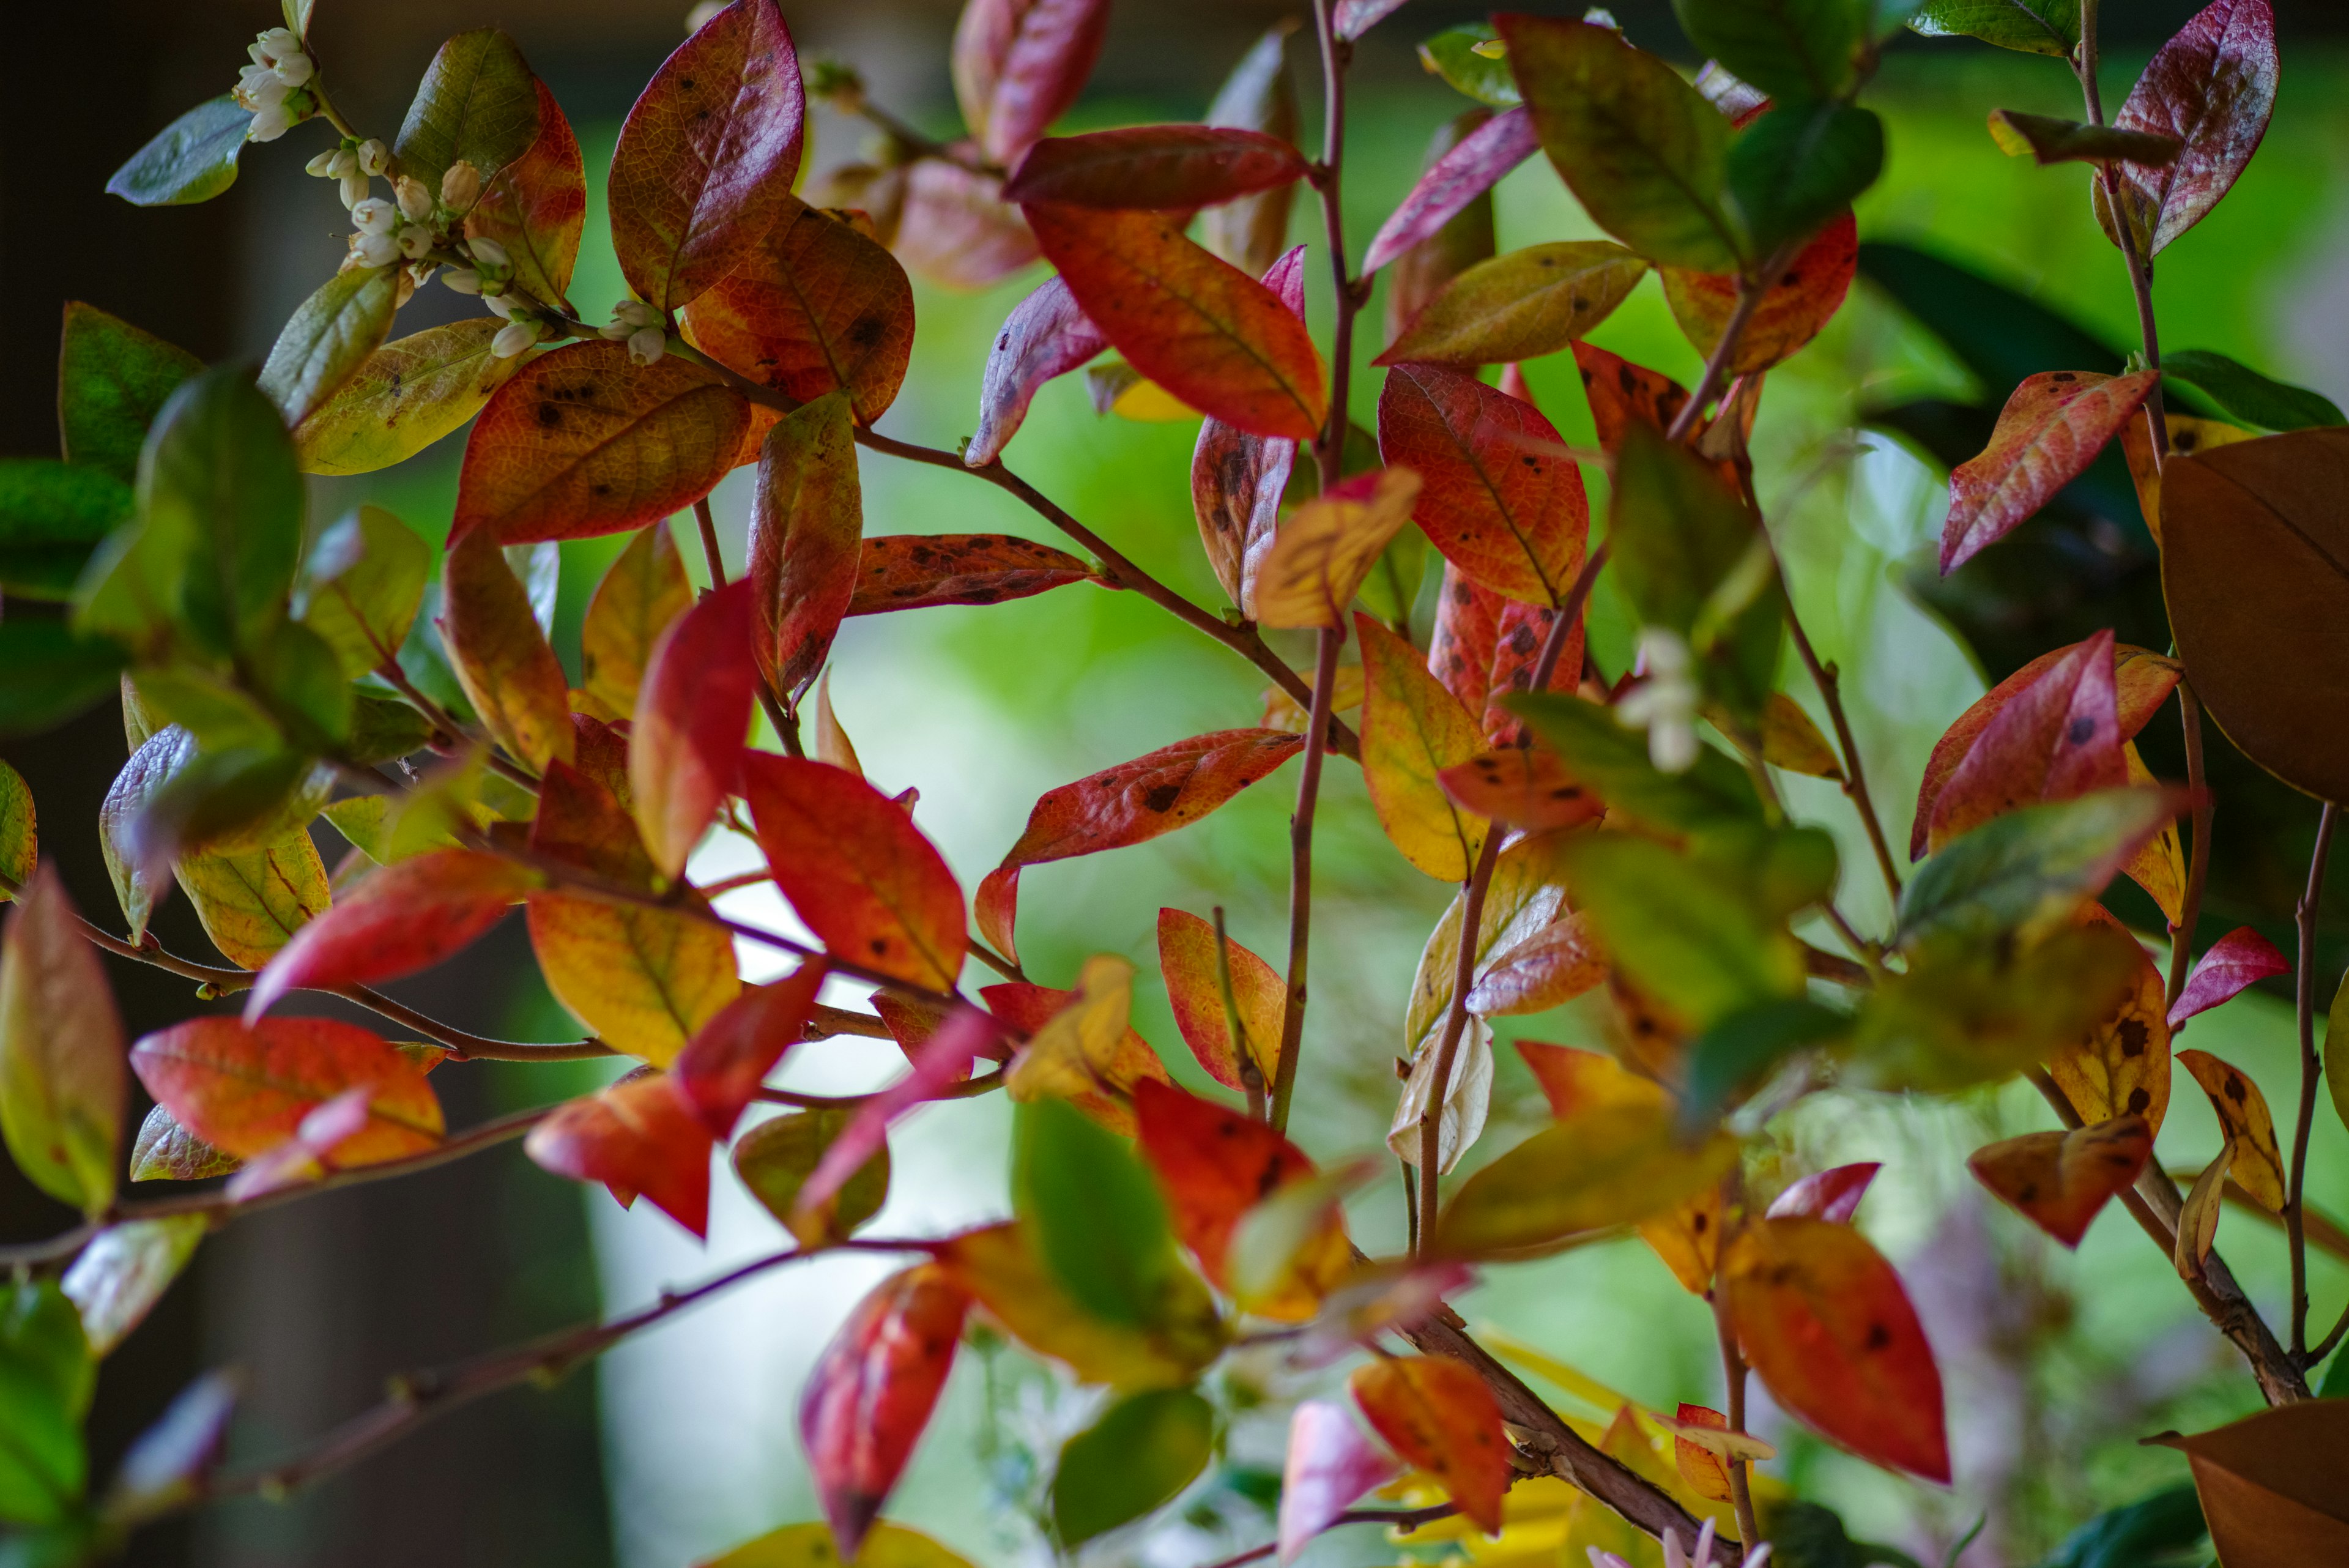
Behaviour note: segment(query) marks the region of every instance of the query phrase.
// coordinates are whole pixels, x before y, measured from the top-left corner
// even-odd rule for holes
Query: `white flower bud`
[[[388,234],[362,233],[352,237],[352,248],[367,267],[375,268],[389,266],[399,259],[399,250],[396,240]]]
[[[601,338],[611,341],[623,341],[632,337],[639,328],[622,321],[614,321],[598,329]]]
[[[401,254],[411,261],[422,258],[432,247],[435,237],[434,232],[429,227],[421,224],[410,224],[400,228],[397,237],[397,244]]]
[[[305,172],[314,177],[327,178],[338,177],[335,161],[343,154],[340,150],[331,149],[315,155],[305,166]]]
[[[361,143],[357,152],[358,169],[368,177],[381,177],[388,170],[389,154],[385,143],[380,139],[370,139]]]
[[[499,358],[511,358],[521,355],[536,342],[543,330],[542,325],[533,321],[514,321],[500,330],[492,339],[492,353]]]
[[[380,198],[370,198],[356,203],[350,211],[355,225],[362,234],[388,236],[394,232],[398,213],[391,203]]]
[[[281,103],[263,108],[255,112],[247,132],[247,140],[257,142],[272,141],[284,135],[293,122]]]
[[[461,295],[479,296],[481,291],[481,279],[478,273],[470,269],[451,268],[442,273],[441,280],[447,287]]]
[[[236,93],[242,99],[249,97],[251,93],[264,84],[278,84],[278,79],[273,69],[265,65],[247,65],[240,70]]]
[[[482,188],[482,178],[480,170],[469,161],[460,159],[451,163],[444,172],[440,184],[441,203],[459,213],[470,210],[479,198]]]
[[[370,182],[367,176],[355,169],[341,176],[339,196],[347,209],[353,208],[368,198]]]
[[[234,95],[240,104],[257,112],[263,109],[283,108],[292,91],[292,88],[269,72],[263,72],[260,76],[240,85]]]
[[[302,39],[290,29],[281,26],[269,29],[259,35],[254,48],[274,60],[282,60],[303,52]]]
[[[279,58],[274,67],[274,75],[289,88],[297,88],[308,82],[315,74],[315,63],[305,54],[295,53]]]
[[[510,257],[502,245],[492,239],[479,236],[471,238],[465,243],[471,254],[481,267],[502,271],[511,265]]]
[[[1692,659],[1685,640],[1668,628],[1649,626],[1641,630],[1637,646],[1644,681],[1615,704],[1618,722],[1629,727],[1644,727],[1648,732],[1651,760],[1659,770],[1675,774],[1683,772],[1696,762],[1700,745],[1694,726],[1701,694],[1689,675]]]
[[[493,314],[504,319],[515,319],[516,306],[515,302],[502,293],[492,293],[484,289],[482,296],[484,306]],[[528,318],[525,311],[523,318]]]
[[[404,174],[395,177],[393,183],[394,195],[401,213],[411,221],[420,223],[431,217],[434,204],[430,192],[421,182]]]
[[[666,350],[666,332],[660,326],[648,326],[636,330],[626,340],[631,361],[639,365],[650,365],[659,360]]]

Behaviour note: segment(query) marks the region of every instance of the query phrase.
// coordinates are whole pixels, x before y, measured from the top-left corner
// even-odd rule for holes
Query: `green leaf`
[[[414,754],[429,745],[434,731],[419,711],[403,701],[383,698],[360,691],[352,697],[349,739],[344,749],[347,760],[360,766],[373,766]]]
[[[16,770],[0,759],[0,903],[9,902],[16,895],[12,889],[23,888],[30,877],[37,859],[36,814],[34,798],[24,778]]]
[[[1590,1239],[1666,1210],[1713,1184],[1735,1159],[1737,1144],[1723,1133],[1691,1147],[1676,1141],[1671,1108],[1660,1092],[1654,1103],[1598,1105],[1543,1128],[1469,1178],[1446,1205],[1438,1221],[1432,1247],[1444,1255],[1478,1257]]]
[[[2080,41],[2080,0],[1926,0],[1908,24],[1913,30],[1926,36],[1968,36],[2004,48],[2067,58]]]
[[[1991,936],[1969,943],[1941,941],[1911,955],[1906,972],[1887,975],[1868,995],[1860,1012],[1844,1078],[1856,1086],[1945,1092],[2004,1078],[2082,1039],[2119,1004],[2144,962],[2134,939],[2115,926],[2062,926],[2030,946]]]
[[[2329,1007],[2323,1049],[2323,1075],[2330,1096],[2343,1125],[2349,1127],[2349,971],[2344,973]],[[2335,1362],[2336,1376],[2344,1362]]]
[[[1416,603],[1424,571],[1429,545],[1424,534],[1415,525],[1406,524],[1388,545],[1357,593],[1360,605],[1381,621],[1390,624],[1408,618]]]
[[[1417,360],[1470,366],[1523,360],[1555,353],[1590,330],[1613,312],[1648,271],[1646,261],[1608,242],[1579,241],[1537,244],[1478,263],[1457,275],[1423,308],[1397,341],[1377,359],[1381,365]]]
[[[0,588],[19,597],[67,599],[95,545],[132,514],[132,494],[128,483],[98,467],[43,459],[0,459]]]
[[[1156,1187],[1124,1140],[1097,1125],[1064,1101],[1047,1098],[1019,1106],[1015,1123],[1013,1162],[1014,1211],[1030,1229],[1040,1259],[1078,1304],[1092,1315],[1114,1324],[1145,1326],[1158,1319],[1164,1290],[1177,1269],[1165,1205]]]
[[[42,1191],[94,1217],[112,1204],[126,1094],[126,1043],[110,989],[72,905],[54,870],[42,866],[16,902],[0,936],[0,1131],[20,1171]]]
[[[126,483],[135,481],[139,459],[150,425],[173,392],[185,380],[203,370],[202,362],[191,354],[95,306],[76,300],[66,306],[59,362],[58,401],[63,453],[68,461],[102,469]]]
[[[1762,806],[1747,771],[1714,748],[1701,747],[1696,763],[1682,774],[1665,774],[1652,766],[1644,733],[1619,723],[1612,711],[1577,696],[1560,693],[1526,693],[1508,698],[1502,705],[1525,718],[1541,742],[1557,753],[1574,775],[1593,787],[1610,807],[1652,827],[1675,834],[1761,822]]]
[[[1190,1389],[1159,1389],[1133,1394],[1112,1406],[1092,1427],[1069,1439],[1061,1451],[1051,1491],[1054,1529],[1063,1547],[1071,1548],[1151,1512],[1174,1498],[1204,1470],[1214,1450],[1215,1411],[1200,1395]]]
[[[1521,102],[1521,95],[1506,57],[1499,53],[1481,53],[1475,48],[1478,44],[1494,44],[1499,36],[1489,22],[1475,22],[1459,26],[1438,34],[1417,46],[1423,67],[1470,99],[1496,109],[1511,108]]]
[[[13,614],[0,623],[0,736],[30,735],[57,727],[113,693],[127,660],[124,651],[109,639],[77,636],[62,620]]]
[[[345,676],[355,678],[396,659],[421,605],[431,566],[431,550],[425,541],[390,513],[374,505],[362,505],[324,529],[307,551],[293,592],[292,607],[302,623],[329,644]]]
[[[1611,961],[1642,991],[1663,1000],[1698,1028],[1708,1028],[1744,1008],[1804,993],[1806,974],[1800,946],[1783,926],[1784,917],[1736,894],[1720,877],[1658,842],[1624,833],[1591,833],[1573,836],[1564,847],[1568,880],[1578,907],[1596,921]]]
[[[1740,237],[1723,205],[1730,123],[1665,61],[1634,47],[1609,26],[1512,15],[1502,19],[1509,60],[1547,155],[1589,215],[1616,238],[1654,262],[1710,273],[1737,272],[1743,259]]]
[[[330,400],[384,343],[397,310],[401,274],[397,266],[378,269],[357,268],[336,274],[314,292],[285,324],[260,373],[259,389],[278,409],[288,425],[298,424]]]
[[[17,1282],[0,1297],[0,1522],[44,1526],[64,1521],[82,1496],[87,1483],[87,1459],[80,1427],[94,1388],[95,1368],[76,1308],[53,1282]]]
[[[2011,157],[2031,156],[2040,166],[2066,161],[2106,162],[2119,160],[2157,166],[2168,163],[2178,154],[2180,143],[2173,137],[2002,109],[1990,111],[1987,129],[1995,143]]]
[[[436,55],[409,109],[395,145],[398,171],[421,181],[437,198],[446,168],[461,159],[472,163],[486,182],[533,144],[541,130],[536,80],[513,40],[501,29],[483,28],[460,34],[447,41]]]
[[[2183,350],[2165,356],[2161,368],[2165,378],[2184,381],[2204,391],[2229,416],[2244,424],[2278,431],[2349,423],[2349,417],[2322,393],[2273,380],[2224,355],[2207,350]]]
[[[1843,97],[1854,84],[1872,19],[1868,0],[1673,0],[1673,10],[1692,44],[1734,75],[1773,97],[1822,99]]]
[[[480,317],[436,327],[388,342],[371,354],[335,395],[316,407],[294,431],[299,461],[304,472],[325,474],[352,474],[377,471],[406,460],[460,428],[528,361],[523,356],[502,359],[491,352],[492,340],[505,323],[493,317]]]
[[[1849,205],[1880,174],[1884,155],[1883,122],[1870,110],[1838,103],[1783,101],[1738,134],[1726,157],[1726,197],[1746,234],[1754,258],[1768,257],[1784,245],[1805,239]]]
[[[2133,851],[2176,815],[2181,804],[2177,794],[2157,788],[2133,787],[2094,792],[2067,801],[2030,806],[1999,816],[1953,841],[1918,867],[1899,899],[1899,941],[1912,950],[1944,942],[1976,943],[2015,931],[2026,940],[2070,919],[2084,900],[2098,894]]]
[[[1686,1053],[1679,1120],[1683,1131],[1698,1130],[1717,1117],[1734,1097],[1756,1088],[1778,1064],[1798,1050],[1839,1037],[1852,1027],[1851,1016],[1805,998],[1792,997],[1757,1003],[1723,1017],[1691,1044]]]
[[[160,868],[164,862],[198,850],[228,855],[265,842],[289,821],[308,821],[323,802],[313,777],[312,759],[294,753],[260,747],[239,747],[220,751],[200,751],[154,789],[142,810],[126,823],[121,837],[122,849],[129,864]]]
[[[2182,1483],[2095,1516],[2069,1534],[2039,1568],[2139,1568],[2139,1564],[2170,1561],[2203,1542],[2208,1532],[2195,1486]],[[2333,1397],[2336,1391],[2329,1387],[2318,1397]],[[2335,1381],[2341,1366],[2349,1363],[2335,1361]]]
[[[2012,288],[1926,252],[1896,244],[1868,241],[1859,247],[1858,269],[1940,338],[1982,383],[1985,403],[1995,410],[2027,376],[2052,369],[2119,370],[2126,356],[2067,318]]]
[[[886,1199],[891,1176],[890,1156],[885,1143],[848,1179],[830,1206],[831,1212],[803,1233],[793,1222],[793,1206],[801,1189],[828,1148],[856,1114],[847,1108],[817,1108],[778,1116],[753,1127],[737,1141],[730,1156],[735,1171],[754,1198],[809,1247],[843,1238],[876,1213]]]
[[[140,207],[188,204],[207,201],[227,190],[236,180],[238,160],[254,116],[224,94],[187,111],[138,151],[109,179],[106,191]]]

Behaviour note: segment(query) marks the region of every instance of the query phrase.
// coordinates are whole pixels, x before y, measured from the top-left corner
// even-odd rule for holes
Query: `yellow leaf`
[[[2147,426],[2144,417],[2131,417],[2121,429],[2121,443],[2144,518],[2158,545],[2161,538],[2160,510],[2160,472],[2152,453]],[[2255,439],[2256,432],[2215,421],[2172,413],[2166,420],[2173,456]]]
[[[176,862],[174,871],[213,944],[230,961],[243,969],[259,970],[289,940],[296,929],[329,907],[330,894],[326,867],[306,830],[295,828],[257,848],[233,854],[193,854]]]
[[[1128,1388],[1179,1386],[1188,1382],[1221,1352],[1225,1336],[1206,1284],[1185,1268],[1170,1273],[1170,1296],[1153,1328],[1111,1323],[1086,1313],[1043,1267],[1019,1225],[1005,1223],[957,1235],[940,1247],[936,1257],[956,1280],[1012,1334],[1031,1349],[1068,1366],[1080,1381]]]
[[[1346,611],[1375,561],[1410,516],[1423,483],[1418,475],[1408,469],[1390,468],[1344,481],[1297,509],[1283,524],[1256,578],[1256,618],[1267,627],[1340,628]]]
[[[2178,824],[2173,818],[2140,846],[2121,867],[2122,873],[2137,882],[2153,899],[2173,929],[2183,919],[2186,871]],[[2124,742],[2123,752],[2128,784],[2134,786],[2157,783],[2133,740]]]
[[[665,521],[640,531],[613,562],[590,601],[582,628],[583,690],[613,719],[633,715],[638,690],[655,642],[672,621],[690,607],[694,594],[668,526]]]
[[[1464,882],[1483,845],[1489,825],[1457,806],[1437,782],[1440,772],[1468,761],[1482,750],[1484,738],[1478,722],[1431,672],[1420,650],[1366,615],[1354,618],[1361,643],[1366,691],[1361,760],[1374,809],[1390,840],[1416,868],[1442,881]]]
[[[569,710],[567,680],[533,614],[527,594],[497,545],[485,531],[461,538],[444,556],[441,628],[455,670],[471,701],[497,742],[531,768],[543,771],[550,760],[574,761],[575,740]]]
[[[1804,709],[1783,692],[1772,692],[1766,701],[1763,712],[1761,738],[1764,761],[1774,766],[1810,776],[1839,780],[1845,775],[1835,750]]]
[[[1008,1071],[1006,1089],[1015,1102],[1049,1098],[1076,1099],[1090,1093],[1123,1096],[1118,1057],[1130,1023],[1134,965],[1111,954],[1088,958],[1081,971],[1075,998],[1035,1032]]]
[[[823,1522],[812,1522],[784,1526],[698,1564],[696,1568],[843,1568],[830,1530]],[[868,1530],[854,1568],[973,1568],[968,1561],[921,1532],[890,1522],[875,1521]]]
[[[713,924],[669,910],[620,906],[574,895],[539,892],[529,897],[527,918],[532,941],[547,984],[557,999],[609,1045],[663,1067],[668,1065],[700,1026],[739,994],[740,985],[730,935]]]
[[[2238,1069],[2206,1052],[2189,1049],[2177,1054],[2178,1063],[2187,1067],[2205,1091],[2229,1142],[2229,1172],[2234,1181],[2271,1213],[2282,1213],[2286,1199],[2282,1160],[2268,1105],[2256,1084]]]
[[[485,315],[428,329],[378,347],[331,399],[301,421],[293,432],[299,464],[305,472],[344,475],[373,472],[402,462],[459,429],[526,362],[521,358],[499,358],[491,352],[491,342],[504,323]]]

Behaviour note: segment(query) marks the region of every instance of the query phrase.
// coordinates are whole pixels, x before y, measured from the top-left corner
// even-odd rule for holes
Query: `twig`
[[[2127,267],[2137,314],[2147,368],[2159,369],[2160,351],[2150,290],[2153,271],[2151,257],[2139,254],[2135,234],[2123,211],[2114,163],[2107,161],[2097,165],[2096,180],[2104,194],[2114,234]],[[2106,122],[2098,80],[2098,0],[2081,0],[2079,14],[2080,43],[2072,63],[2082,90],[2089,124],[2101,128]],[[2169,452],[2163,392],[2157,379],[2142,407],[2158,470]]]
[[[712,590],[722,587],[728,583],[714,518],[714,513],[706,494],[692,504]]]
[[[2190,968],[2192,945],[2208,877],[2214,804],[2206,786],[2200,702],[2187,679],[2181,677],[2176,690],[2179,704],[2188,772],[2188,786],[2193,797],[2192,831],[2187,883],[2178,923],[2171,929],[2172,950],[2165,996],[2167,1005],[2174,1005],[2182,991]]]
[[[817,1096],[762,1086],[752,1096],[758,1101],[808,1109],[852,1109],[860,1107],[882,1092],[843,1096]],[[929,1100],[948,1100],[978,1097],[1004,1086],[1005,1072],[999,1069],[953,1083],[928,1096]]]
[[[2315,1047],[2313,1028],[2316,922],[2338,811],[2333,804],[2326,801],[2322,809],[2305,889],[2297,911],[2298,940],[2296,1007],[2302,1070],[2292,1152],[2288,1199],[2284,1213],[2289,1247],[2292,1285],[2291,1348],[2296,1359],[2304,1357],[2309,1305],[2306,1272],[2305,1194],[2307,1158],[2323,1064]]]
[[[1343,630],[1324,629],[1319,634],[1315,679],[1309,711],[1308,742],[1299,775],[1298,803],[1291,818],[1288,957],[1281,1038],[1276,1060],[1268,1120],[1275,1131],[1286,1129],[1299,1060],[1308,993],[1313,836],[1325,748],[1320,742],[1331,721],[1338,657],[1344,637]]]
[[[1485,840],[1464,888],[1452,996],[1434,1056],[1419,1128],[1418,1235],[1423,1249],[1433,1238],[1440,1206],[1441,1124],[1459,1045],[1467,1026],[1469,993],[1473,988],[1484,908],[1504,835],[1499,824],[1488,824]]]
[[[1665,434],[1674,442],[1686,441],[1694,430],[1703,410],[1722,385],[1729,365],[1753,317],[1772,284],[1784,273],[1796,249],[1795,241],[1788,241],[1768,258],[1759,272],[1759,281],[1740,277],[1734,305],[1699,380]]]
[[[1357,1523],[1382,1523],[1406,1530],[1413,1530],[1420,1525],[1457,1514],[1458,1505],[1449,1502],[1419,1509],[1364,1509],[1349,1511],[1336,1517],[1325,1529]],[[1205,1568],[1243,1568],[1278,1552],[1280,1543],[1276,1541],[1223,1559]]]
[[[1860,753],[1839,694],[1839,670],[1820,661],[1788,595],[1785,598],[1786,618],[1795,646],[1827,710],[1837,737],[1844,770],[1843,789],[1860,817],[1891,899],[1897,906],[1903,887],[1887,836],[1870,794]]]
[[[391,686],[433,726],[454,742],[471,741],[482,746],[487,765],[511,781],[534,792],[542,784],[538,774],[510,759],[493,743],[467,728],[414,684],[393,655],[387,655],[376,667],[375,673]]]

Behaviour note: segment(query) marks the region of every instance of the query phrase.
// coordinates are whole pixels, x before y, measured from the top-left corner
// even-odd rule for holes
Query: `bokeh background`
[[[2027,1089],[1930,1103],[1842,1095],[1810,1104],[1775,1129],[1789,1168],[1883,1160],[1861,1223],[1901,1267],[1950,1384],[1958,1484],[1948,1491],[1884,1479],[1763,1411],[1786,1480],[1926,1563],[1987,1516],[1966,1564],[2028,1563],[2087,1513],[2183,1478],[2183,1460],[2136,1438],[2213,1424],[2256,1403],[2239,1361],[2194,1314],[2167,1263],[2116,1210],[2070,1255],[1987,1199],[1962,1170],[1967,1151],[2049,1120]],[[853,1256],[769,1278],[641,1337],[554,1390],[506,1393],[285,1504],[245,1501],[141,1536],[131,1560],[154,1564],[674,1568],[814,1510],[792,1430],[797,1386],[837,1320],[886,1265]],[[100,1379],[98,1472],[196,1370],[233,1362],[249,1375],[240,1452],[284,1452],[378,1397],[385,1376],[632,1306],[775,1245],[780,1230],[721,1175],[709,1243],[537,1171],[512,1147],[423,1178],[290,1206],[220,1235]],[[185,106],[222,89],[274,8],[260,0],[89,0],[9,7],[14,78],[0,114],[0,451],[52,453],[55,325],[63,300],[86,298],[213,358],[261,357],[285,315],[337,262],[342,215],[325,184],[301,176],[316,131],[252,151],[237,188],[207,207],[140,213],[101,194],[109,170]],[[1041,790],[1189,733],[1257,722],[1264,697],[1255,672],[1134,597],[1081,587],[1011,605],[851,621],[837,648],[833,700],[876,783],[921,790],[919,819],[968,884],[1000,857]],[[1940,532],[1940,472],[1904,444],[1857,424],[1859,407],[1978,392],[1950,352],[1865,284],[1825,336],[1771,379],[1755,438],[1758,484],[1811,635],[1841,668],[1873,783],[1899,838],[1930,742],[1985,686],[1977,653],[1899,586]],[[2282,3],[2282,90],[2267,143],[2230,200],[2162,257],[2157,297],[2166,345],[2215,348],[2349,401],[2349,21],[2330,0]],[[2090,220],[2083,174],[2005,159],[1982,129],[1988,108],[2075,111],[2061,65],[1959,42],[1903,41],[1870,98],[1890,122],[1890,163],[1858,212],[1863,238],[1909,241],[1983,271],[2123,345],[2134,324],[2121,265]],[[1423,939],[1448,898],[1385,846],[1353,769],[1332,768],[1319,840],[1315,994],[1296,1130],[1322,1157],[1376,1147],[1392,1111],[1402,1006]],[[1142,847],[1027,873],[1022,948],[1039,979],[1064,979],[1090,951],[1121,951],[1145,969],[1137,1024],[1193,1078],[1153,977],[1155,909],[1228,907],[1234,937],[1276,957],[1282,947],[1288,772],[1196,827]],[[578,127],[594,179],[635,91],[684,34],[678,0],[323,0],[314,38],[345,111],[388,134],[440,38],[490,22],[512,30]],[[1719,1400],[1711,1319],[1636,1240],[1496,1272],[1463,1303],[1469,1317],[1649,1405]],[[1014,1351],[983,1343],[965,1356],[891,1511],[992,1568],[1039,1559],[1032,1513],[1052,1450],[1094,1407]],[[1192,426],[1099,418],[1073,377],[1045,389],[1009,461],[1132,556],[1202,602],[1218,602],[1188,510]],[[1121,0],[1080,125],[1194,118],[1252,39],[1296,7],[1256,0]],[[1089,1558],[1188,1568],[1267,1538],[1286,1400],[1315,1386],[1268,1359],[1225,1378],[1228,1451],[1167,1526],[1099,1542]],[[1413,0],[1360,50],[1345,195],[1358,248],[1414,178],[1431,132],[1466,104],[1418,67],[1411,44],[1475,8]],[[802,52],[853,61],[879,99],[930,131],[951,132],[948,0],[785,0]],[[883,1233],[926,1234],[1003,1212],[1008,1106],[990,1099],[932,1106],[902,1140]],[[915,369],[884,430],[945,447],[970,431],[987,343],[1033,275],[972,296],[920,286]],[[51,856],[86,910],[112,915],[93,813],[123,753],[112,712],[0,751],[34,783]],[[516,925],[400,992],[416,1005],[515,1036],[569,1037]],[[1040,532],[1037,520],[984,484],[866,458],[867,532]],[[2289,1006],[2259,993],[2195,1023],[2190,1042],[2245,1065],[2286,1117],[2294,1083]],[[317,485],[317,517],[371,498],[435,538],[446,530],[461,444],[453,440],[398,471]],[[487,1065],[438,1075],[453,1125],[588,1088],[610,1069]],[[1538,160],[1498,190],[1502,248],[1596,232]],[[1687,380],[1698,367],[1651,281],[1593,339]],[[779,1081],[813,1092],[854,1092],[898,1070],[885,1043],[802,1046]],[[1849,807],[1825,784],[1794,796],[1845,842],[1844,908],[1866,929],[1887,914]],[[2106,17],[2109,104],[2191,6],[2151,0]],[[2220,1244],[2272,1320],[2286,1289],[2281,1233],[2230,1210]],[[111,973],[133,1031],[155,1028],[196,1006],[178,982],[120,964]],[[574,660],[580,614],[616,540],[564,546],[556,642]],[[1485,1156],[1535,1125],[1539,1096],[1505,1047]],[[2196,1168],[2218,1147],[2207,1106],[2182,1075],[2162,1154]],[[2349,1135],[2320,1112],[2312,1200],[2349,1217]],[[1570,441],[1589,436],[1570,361],[1528,365],[1531,388]],[[623,293],[595,198],[575,295],[590,314]],[[0,1228],[15,1240],[66,1220],[9,1172],[0,1178]],[[1597,1044],[1601,1021],[1582,1008],[1513,1023],[1503,1035]],[[1679,57],[1689,52],[1661,3],[1615,7],[1635,39]],[[1356,1202],[1366,1246],[1397,1241],[1400,1189],[1391,1181]],[[809,161],[818,171],[856,156],[864,132],[818,112]],[[1625,664],[1623,615],[1602,586],[1593,641],[1607,669]],[[1331,1567],[1394,1554],[1361,1531],[1316,1549]],[[2340,1309],[2349,1272],[2327,1259],[2313,1273],[2318,1323]],[[737,565],[749,487],[738,474],[716,505]],[[402,331],[453,316],[470,303],[433,288],[409,306]],[[175,949],[205,950],[183,901],[157,920]],[[2284,795],[2273,821],[2285,838],[2313,832],[2314,805]],[[746,892],[740,913],[787,928],[788,910]],[[713,875],[749,862],[745,845],[705,849]],[[745,975],[763,979],[773,955],[746,949]],[[1313,78],[1292,49],[1310,125]]]

